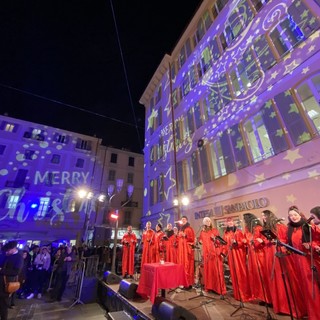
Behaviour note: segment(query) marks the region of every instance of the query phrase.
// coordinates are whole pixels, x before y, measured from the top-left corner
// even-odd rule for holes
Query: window
[[[277,108],[283,119],[288,132],[295,146],[299,145],[311,139],[310,133],[303,118],[299,108],[295,102],[289,90],[279,94],[274,97],[275,103],[276,101]]]
[[[256,64],[254,59],[250,48],[248,48],[242,57],[241,61],[231,73],[230,76],[231,80],[234,90],[236,96],[238,96],[242,93],[247,91],[260,76],[259,71]]]
[[[162,175],[161,173],[158,177],[157,186],[158,184],[158,202],[163,202],[165,200],[164,189],[164,181],[165,181],[163,173]]]
[[[128,166],[134,167],[135,163],[135,158],[133,157],[129,157],[128,160]]]
[[[156,195],[157,190],[156,186],[157,186],[156,180],[150,180],[150,188],[149,201],[149,205],[152,206],[156,203],[157,196]]]
[[[114,170],[109,170],[108,180],[111,181],[115,181],[116,175],[116,171]]]
[[[15,125],[10,123],[7,123],[4,130],[8,132],[13,132]]]
[[[162,94],[162,86],[160,85],[157,90],[156,95],[155,103],[157,104],[161,100]]]
[[[16,208],[19,201],[19,196],[15,195],[10,195],[7,202],[7,208],[10,209],[14,209]]]
[[[293,20],[291,16],[287,16],[284,20],[279,23],[270,34],[271,39],[277,50],[281,58],[282,57],[291,50],[302,40],[304,39],[304,35],[298,26]]]
[[[26,177],[28,172],[28,170],[23,169],[19,169],[16,176],[14,183],[14,188],[20,188],[24,186]]]
[[[83,168],[84,167],[84,163],[85,163],[84,159],[78,158],[76,161],[76,167],[79,168]]]
[[[17,125],[17,124],[5,121],[2,121],[0,125],[0,130],[3,130],[7,132],[16,132],[18,129],[19,125]]]
[[[209,44],[211,52],[211,55],[214,61],[218,60],[221,55],[219,47],[217,40],[217,39],[215,36],[214,38],[210,40]]]
[[[261,8],[266,5],[267,2],[268,4],[268,0],[251,0],[251,2],[258,13],[258,10],[259,12]]]
[[[200,168],[198,152],[196,151],[194,152],[193,152],[190,158],[186,159],[185,163],[184,164],[184,172],[186,179],[186,186],[187,190],[189,190],[197,187],[201,185],[201,179]]]
[[[224,131],[222,135],[216,138],[213,142],[209,144],[210,150],[210,157],[213,173],[215,179],[219,177],[227,174],[232,172],[236,170],[234,158],[231,146],[230,141],[229,135],[227,131]]]
[[[123,224],[126,225],[131,225],[131,211],[125,211],[124,213],[124,217]]]
[[[224,7],[228,2],[228,0],[217,0],[214,4],[212,8],[212,13],[215,19],[218,15],[218,13],[220,13]]]
[[[179,60],[180,68],[183,66],[186,60],[185,48],[184,45],[181,49],[179,56]]]
[[[38,218],[41,217],[45,217],[46,214],[48,210],[49,206],[50,198],[48,197],[41,197],[39,203],[38,211],[37,214]]]
[[[117,163],[117,159],[118,155],[115,153],[111,153],[111,157],[110,162],[113,163]]]
[[[307,37],[316,30],[319,29],[320,23],[319,25],[319,20],[313,15],[303,1],[293,1],[293,3],[289,6],[288,10],[288,14],[290,15],[297,25],[306,38]]]
[[[52,156],[51,163],[58,164],[60,163],[60,155],[56,154],[53,154]]]
[[[127,176],[127,183],[129,184],[133,184],[134,182],[134,173],[129,172]]]
[[[44,135],[44,131],[40,129],[34,128],[33,130],[32,128],[31,137],[32,139],[40,141],[44,141],[45,140]]]
[[[35,151],[33,150],[25,150],[24,157],[25,160],[31,160],[36,159]]]
[[[303,107],[311,121],[318,134],[320,133],[320,76],[319,74],[311,78],[306,81],[300,86],[297,88],[297,92],[300,98]]]
[[[276,64],[276,61],[271,49],[266,39],[265,35],[260,36],[254,40],[254,44],[253,44],[255,52],[260,62],[260,65],[264,72],[265,71],[266,71]]]
[[[181,100],[181,92],[180,88],[175,88],[172,93],[172,100],[173,108],[176,108],[179,104]]]
[[[211,181],[212,179],[209,163],[207,150],[207,146],[201,146],[203,147],[199,148],[199,158],[201,169],[202,176],[203,180],[203,183],[207,183]]]
[[[87,140],[82,140],[84,139],[77,138],[76,144],[76,148],[81,150],[85,150],[90,151],[92,147],[91,146],[92,142]]]
[[[262,160],[268,158],[274,154],[273,150],[268,133],[262,118],[261,113],[258,113],[247,121],[244,124],[245,133],[246,133],[249,144],[249,148],[251,152],[254,163]]]
[[[61,134],[57,133],[55,133],[54,136],[53,140],[59,143],[63,143],[64,144],[68,143],[68,136],[66,135]]]
[[[237,124],[233,126],[228,130],[228,131],[231,142],[232,148],[234,155],[236,164],[236,168],[239,169],[243,168],[249,165],[249,161],[246,150],[244,141],[243,140],[240,129],[238,124]]]
[[[3,155],[6,148],[6,146],[4,145],[0,145],[0,155]]]

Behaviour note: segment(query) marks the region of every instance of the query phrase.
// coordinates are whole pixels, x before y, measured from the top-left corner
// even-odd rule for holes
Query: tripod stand
[[[199,273],[200,292],[197,296],[189,298],[189,300],[193,300],[199,298],[204,297],[208,299],[210,299],[204,303],[206,304],[209,303],[215,299],[204,294],[203,290],[203,286],[201,282],[202,278],[202,277],[201,273],[199,269],[200,269],[200,256],[201,258],[200,248],[195,247],[194,251],[195,250],[197,250],[198,262],[198,266],[197,266]]]
[[[239,306],[230,315],[231,317],[235,314],[240,310],[243,310],[244,308],[251,309],[244,306],[243,299],[239,285],[239,281],[237,272],[235,264],[235,260],[236,261],[234,252],[236,249],[237,243],[235,239],[235,233],[240,231],[236,230],[232,239],[231,238],[231,243],[229,247],[228,257],[228,261],[230,269],[231,270],[232,268],[232,272],[234,276],[233,278],[232,276],[232,280],[234,288],[236,287],[239,299]],[[232,258],[231,264],[230,262],[230,258]],[[256,312],[258,310],[252,310]],[[245,314],[244,311],[243,314]]]
[[[289,291],[286,279],[285,270],[285,268],[283,264],[283,258],[288,254],[281,252],[280,246],[287,248],[290,251],[297,254],[302,255],[307,255],[305,253],[293,247],[278,240],[277,235],[275,234],[270,230],[264,230],[260,232],[262,234],[270,241],[274,240],[276,244],[276,250],[275,257],[279,257],[279,262],[285,293],[288,304],[290,315],[290,319],[292,320],[294,319],[293,314],[290,296],[289,295]],[[292,298],[294,301],[294,297],[292,293],[292,289],[289,281],[289,285]],[[296,303],[293,301],[294,302],[294,306],[296,307]],[[296,314],[298,314],[297,310],[295,310]]]

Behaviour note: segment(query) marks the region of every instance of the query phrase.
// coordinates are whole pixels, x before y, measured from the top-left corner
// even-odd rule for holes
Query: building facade
[[[142,206],[143,172],[143,156],[124,150],[120,150],[103,146],[101,139],[0,115],[0,240],[13,239],[21,239],[21,241],[64,241],[77,240],[78,244],[83,240],[87,240],[92,244],[95,234],[101,236],[101,228],[112,228],[113,224],[108,218],[111,211],[116,209],[125,215],[119,214],[120,227],[132,224],[139,229]],[[116,184],[119,179],[123,181],[121,190],[116,188],[108,196],[108,187]],[[135,186],[132,198],[128,201],[126,190],[129,185]],[[99,239],[100,244],[105,239]]]
[[[262,210],[268,209],[286,220],[288,207],[294,204],[307,214],[312,207],[319,205],[318,194],[320,167],[319,162],[320,104],[320,2],[316,0],[299,0],[269,1],[265,0],[215,1],[204,0],[172,52],[164,57],[140,100],[146,110],[145,153],[145,182],[143,224],[147,221],[166,223],[179,220],[182,215],[187,215],[192,226],[201,226],[203,216],[210,216],[219,228],[228,216],[240,221],[243,213],[251,212],[260,216]],[[189,206],[173,206],[173,199],[185,195],[190,198]]]

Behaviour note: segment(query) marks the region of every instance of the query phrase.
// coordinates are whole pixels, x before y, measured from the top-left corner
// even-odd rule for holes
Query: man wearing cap
[[[8,320],[8,302],[9,294],[5,290],[4,277],[6,277],[7,281],[14,281],[21,271],[23,266],[23,259],[17,248],[17,241],[9,241],[3,248],[3,252],[5,252],[6,256],[0,271],[0,320]]]

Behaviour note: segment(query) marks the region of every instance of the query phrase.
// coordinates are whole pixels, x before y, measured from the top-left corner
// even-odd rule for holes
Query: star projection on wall
[[[160,219],[159,217],[158,222],[159,223],[164,227],[166,227],[170,220],[170,215],[171,217],[170,213],[166,213],[168,214],[161,212],[163,213],[158,214],[160,215]]]
[[[294,150],[289,150],[286,152],[287,154],[283,159],[283,160],[287,160],[292,164],[297,160],[302,158],[302,157],[299,153],[299,148]]]

